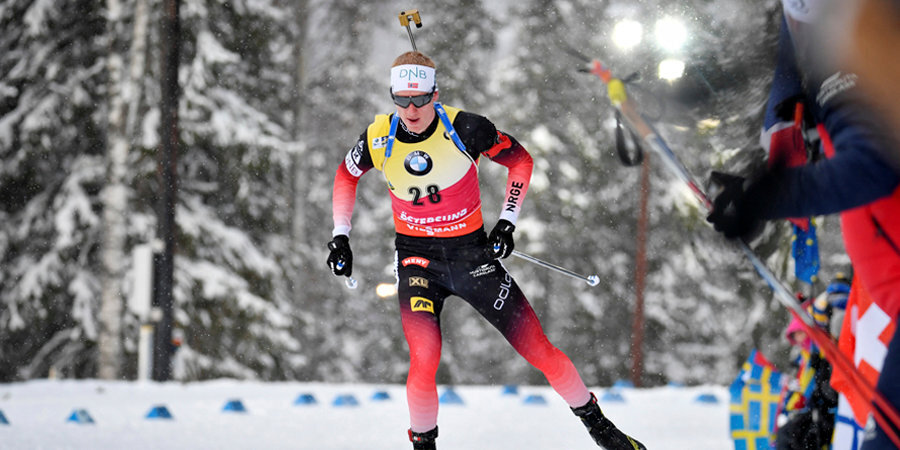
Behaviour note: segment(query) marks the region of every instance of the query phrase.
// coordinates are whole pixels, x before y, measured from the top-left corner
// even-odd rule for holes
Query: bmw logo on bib
[[[407,171],[412,174],[418,176],[423,176],[430,172],[433,166],[433,162],[428,154],[422,151],[417,150],[410,153],[405,160],[404,165]]]

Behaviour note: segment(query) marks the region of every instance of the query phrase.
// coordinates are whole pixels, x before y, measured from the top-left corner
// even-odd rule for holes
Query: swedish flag
[[[731,435],[735,445],[735,450],[768,450],[776,418],[782,384],[782,374],[760,353],[754,349],[744,364],[740,373],[730,387],[731,400],[730,407],[730,425]]]

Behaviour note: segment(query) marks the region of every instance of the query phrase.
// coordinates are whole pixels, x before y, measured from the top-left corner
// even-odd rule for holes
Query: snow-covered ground
[[[0,410],[10,424],[0,424],[0,449],[18,449],[402,449],[411,448],[406,436],[408,420],[403,386],[389,385],[248,382],[229,380],[192,383],[155,383],[40,380],[0,385]],[[441,404],[439,449],[584,449],[597,448],[567,406],[549,387],[521,386],[511,395],[502,386],[460,386],[453,389],[462,400],[463,404]],[[603,411],[618,425],[653,449],[719,450],[732,448],[728,427],[728,392],[723,386],[618,389],[624,401],[601,400]],[[83,424],[67,420],[77,408],[86,410],[95,423]],[[172,419],[146,418],[153,408],[162,404],[172,414]],[[355,406],[335,406],[336,398],[351,394],[359,403]],[[230,400],[240,400],[247,412],[230,412],[223,409]],[[316,398],[316,404],[298,405],[295,401],[306,393]],[[700,394],[713,394],[719,401],[715,403],[697,401]],[[547,401],[543,404],[524,401],[534,395]],[[599,398],[611,389],[595,388]],[[377,400],[378,394],[388,394],[389,400]],[[444,395],[448,387],[441,385],[439,394]]]

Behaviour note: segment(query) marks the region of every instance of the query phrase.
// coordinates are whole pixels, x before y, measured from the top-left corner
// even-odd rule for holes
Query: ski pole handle
[[[599,276],[595,275],[585,276],[559,266],[542,260],[516,250],[513,250],[512,255],[533,263],[540,266],[568,276],[577,279],[584,281],[589,285],[593,287],[599,285]]]

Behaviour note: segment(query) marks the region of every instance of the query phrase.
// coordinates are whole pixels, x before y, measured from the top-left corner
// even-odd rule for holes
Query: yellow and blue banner
[[[730,431],[736,450],[769,450],[777,413],[783,380],[782,375],[761,353],[754,349],[744,364],[740,373],[730,387]]]

